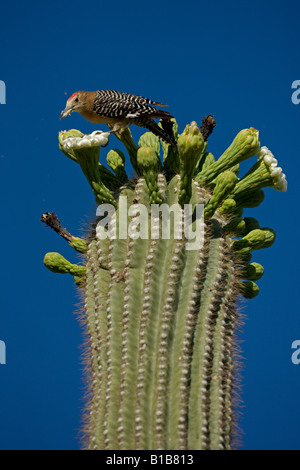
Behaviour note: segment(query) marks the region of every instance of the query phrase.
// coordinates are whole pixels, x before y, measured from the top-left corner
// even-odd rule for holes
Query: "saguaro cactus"
[[[149,132],[140,137],[139,146],[135,145],[128,129],[118,136],[127,150],[137,177],[130,181],[125,172],[125,157],[120,150],[110,150],[106,158],[111,171],[99,161],[100,146],[108,143],[109,134],[98,132],[86,136],[75,130],[59,133],[59,145],[64,154],[80,165],[93,191],[100,209],[89,237],[85,240],[74,237],[63,228],[54,214],[45,213],[41,219],[63,236],[75,249],[83,254],[84,266],[71,264],[57,253],[47,253],[43,262],[51,271],[72,274],[77,285],[84,291],[86,327],[90,340],[87,352],[91,391],[85,421],[86,447],[90,449],[130,450],[137,449],[231,449],[234,421],[233,393],[235,384],[235,361],[234,356],[235,328],[240,316],[235,308],[238,295],[253,299],[258,293],[257,282],[263,274],[263,266],[250,260],[252,251],[268,247],[274,242],[275,232],[269,228],[261,227],[256,219],[243,216],[243,209],[258,206],[264,199],[263,187],[270,186],[282,191],[286,190],[285,176],[267,147],[260,148],[259,132],[252,128],[240,131],[228,149],[217,160],[207,151],[208,123],[212,124],[211,116],[200,129],[194,121],[178,136],[176,122],[174,127],[178,143],[177,150],[162,142],[163,159],[160,158],[160,141]],[[257,155],[257,160],[245,176],[239,177],[239,163]],[[164,214],[171,208],[168,234]],[[191,229],[196,241],[191,240]]]

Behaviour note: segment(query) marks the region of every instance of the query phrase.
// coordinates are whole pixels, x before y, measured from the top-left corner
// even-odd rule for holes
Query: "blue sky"
[[[270,249],[256,252],[254,260],[264,265],[266,273],[259,283],[261,291],[257,298],[243,303],[245,325],[240,336],[243,360],[242,397],[244,401],[240,426],[243,430],[243,449],[299,449],[299,405],[300,367],[291,363],[291,343],[300,338],[298,255],[297,247],[299,228],[297,182],[300,151],[299,136],[300,106],[292,103],[292,82],[300,78],[299,45],[299,2],[255,0],[251,2],[152,1],[104,2],[98,1],[42,2],[30,1],[16,4],[1,1],[0,56],[0,79],[6,83],[6,105],[0,105],[0,134],[1,248],[0,340],[5,341],[7,350],[7,365],[0,365],[0,449],[77,449],[84,387],[80,362],[82,331],[75,314],[79,299],[71,277],[51,274],[42,264],[46,251],[58,251],[74,263],[79,258],[68,245],[40,222],[40,214],[53,210],[72,234],[78,235],[88,217],[94,214],[95,206],[92,194],[78,167],[62,155],[57,146],[57,134],[63,128],[77,128],[87,133],[97,128],[76,114],[61,122],[58,118],[68,96],[78,89],[92,90],[109,88],[143,95],[168,104],[181,129],[192,120],[200,122],[203,115],[214,114],[217,124],[208,149],[217,157],[226,149],[240,129],[252,126],[260,130],[261,144],[270,147],[288,177],[288,193],[267,189],[264,203],[259,208],[250,210],[247,215],[256,217],[262,226],[272,227],[277,233],[277,241]],[[137,128],[133,133],[136,139],[143,132]],[[110,146],[119,145],[112,136]]]

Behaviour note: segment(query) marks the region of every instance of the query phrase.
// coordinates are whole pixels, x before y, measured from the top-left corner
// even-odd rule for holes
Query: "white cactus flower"
[[[84,135],[81,137],[68,137],[62,141],[62,146],[65,151],[67,151],[84,148],[95,147],[108,144],[109,134],[108,132],[103,132],[98,130],[90,134]]]
[[[266,146],[262,146],[260,150],[257,155],[258,161],[263,160],[266,166],[268,167],[273,183],[275,189],[281,191],[287,191],[287,183],[286,176],[283,172],[282,168],[277,166],[278,162],[270,150]]]

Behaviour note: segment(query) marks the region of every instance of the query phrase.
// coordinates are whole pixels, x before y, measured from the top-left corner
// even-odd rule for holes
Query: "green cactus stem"
[[[260,146],[258,131],[252,128],[242,130],[218,160],[209,152],[207,139],[215,124],[212,116],[207,116],[199,129],[193,120],[179,136],[177,123],[173,120],[174,133],[178,141],[177,149],[162,142],[163,157],[161,162],[159,138],[146,131],[136,146],[128,129],[116,135],[124,144],[137,177],[130,182],[125,172],[125,158],[121,151],[115,149],[108,151],[107,160],[112,172],[99,161],[100,146],[108,144],[108,135],[95,132],[88,137],[76,130],[60,133],[59,145],[64,154],[81,166],[99,205],[95,222],[86,240],[72,236],[60,223],[53,213],[45,213],[41,219],[66,240],[76,250],[83,254],[84,266],[73,265],[57,253],[48,253],[43,261],[51,272],[72,274],[85,299],[83,316],[90,344],[85,354],[89,378],[89,395],[84,422],[85,449],[101,450],[221,450],[234,448],[236,413],[234,402],[237,364],[235,334],[241,318],[236,306],[241,295],[250,300],[259,294],[258,284],[264,272],[263,266],[252,260],[252,252],[272,246],[276,233],[270,228],[262,228],[254,217],[242,217],[244,209],[258,206],[264,199],[263,187],[272,186],[281,191],[287,190],[285,176],[270,151]],[[257,161],[246,175],[238,180],[239,162],[257,154]]]

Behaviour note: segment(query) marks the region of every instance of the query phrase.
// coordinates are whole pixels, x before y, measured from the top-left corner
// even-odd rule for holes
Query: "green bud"
[[[245,224],[245,230],[244,235],[245,235],[251,231],[260,228],[259,222],[255,218],[251,217],[246,217],[244,218]]]
[[[226,233],[231,234],[237,236],[245,236],[251,231],[259,228],[259,224],[257,220],[255,218],[251,217],[246,217],[243,219],[240,217],[235,217],[235,218],[231,220],[228,224],[223,227],[223,233],[228,234]]]
[[[152,147],[139,147],[137,154],[137,162],[140,170],[145,179],[149,192],[150,204],[162,204],[162,197],[159,190],[158,185],[158,174],[160,167],[161,162],[157,155],[155,151]]]
[[[236,202],[236,206],[238,207],[247,208],[251,208],[259,206],[264,200],[265,196],[264,191],[261,189],[255,190],[253,191],[248,189],[236,195],[230,195],[230,197],[233,197]]]
[[[250,253],[245,253],[247,254],[239,255],[239,262],[240,262],[242,266],[246,266],[250,263],[252,258],[252,254]]]
[[[158,173],[159,165],[160,167],[160,162],[158,157],[155,151],[152,147],[141,147],[138,149],[137,156],[137,160],[139,167],[143,174],[143,175],[148,172],[151,171]]]
[[[189,175],[193,173],[198,159],[202,151],[204,146],[204,142],[203,137],[198,127],[197,128],[197,123],[193,121],[190,125],[187,125],[184,131],[178,138],[178,142],[177,142],[180,160],[181,166]]]
[[[233,242],[233,247],[237,252],[241,254],[245,254],[255,250],[271,247],[270,246],[274,243],[276,236],[275,232],[272,229],[266,228],[262,229],[257,229],[253,230],[241,239]]]
[[[252,157],[259,151],[260,147],[259,132],[252,127],[251,128],[242,130],[239,132],[230,146],[219,159],[219,161],[226,161],[228,164],[228,160],[231,160],[232,164],[230,166],[236,165],[238,163]]]
[[[243,208],[238,208],[233,212],[235,213],[233,213],[235,217],[241,217],[243,216],[243,212],[244,212]]]
[[[239,172],[239,164],[236,165],[229,170],[237,176]],[[211,180],[210,186],[214,186],[216,183],[217,179],[219,175],[212,181]]]
[[[237,206],[235,200],[231,198],[226,198],[222,205],[218,210],[219,213],[222,214],[226,214],[234,212]]]
[[[259,229],[263,231],[265,236],[264,245],[262,248],[267,248],[271,246],[274,242],[276,238],[276,234],[274,230],[266,227],[261,227],[263,228]]]
[[[114,171],[116,176],[119,180],[121,184],[128,182],[128,177],[125,170],[125,157],[122,151],[117,149],[113,149],[111,150],[110,150],[107,156],[107,162],[110,168]]]
[[[223,227],[223,233],[226,234],[230,234],[234,236],[240,236],[244,235],[246,225],[245,220],[239,217],[236,217]]]
[[[76,237],[72,237],[72,239],[69,243],[69,245],[77,251],[81,253],[85,253],[87,251],[88,247],[88,243],[83,239]]]
[[[250,299],[255,298],[259,293],[259,287],[254,282],[249,280],[250,281],[242,282],[239,285],[239,290],[240,292],[245,298]]]
[[[204,140],[196,122],[193,121],[190,125],[187,125],[183,133],[179,137],[177,143],[181,167],[180,172],[180,176],[181,180],[178,201],[181,206],[185,204],[189,203],[192,193],[192,180],[195,169],[204,147]]]
[[[195,179],[200,183],[207,184],[216,178],[218,174],[237,165],[239,163],[255,155],[259,151],[260,147],[259,133],[254,127],[240,131],[230,146],[218,160],[207,168],[199,173]]]
[[[256,281],[260,279],[263,275],[264,273],[264,269],[262,265],[258,263],[254,262],[250,264],[249,264],[242,269],[240,273],[242,279],[248,279],[246,280]]]
[[[204,211],[204,218],[207,219],[211,218],[217,209],[228,195],[232,192],[237,180],[237,176],[232,172],[228,170],[219,175],[216,180],[216,184],[211,198],[206,205]]]
[[[147,132],[141,136],[138,143],[139,147],[149,147],[153,149],[158,157],[160,157],[160,142],[159,137],[155,135],[151,132]]]
[[[51,272],[63,274],[68,273],[72,275],[80,276],[84,276],[86,271],[86,267],[72,264],[68,261],[61,255],[58,253],[52,252],[45,254],[44,260],[44,264]]]
[[[118,149],[112,149],[108,152],[107,157],[107,162],[110,168],[115,172],[120,167],[124,168],[125,162],[125,157],[122,151]]]

